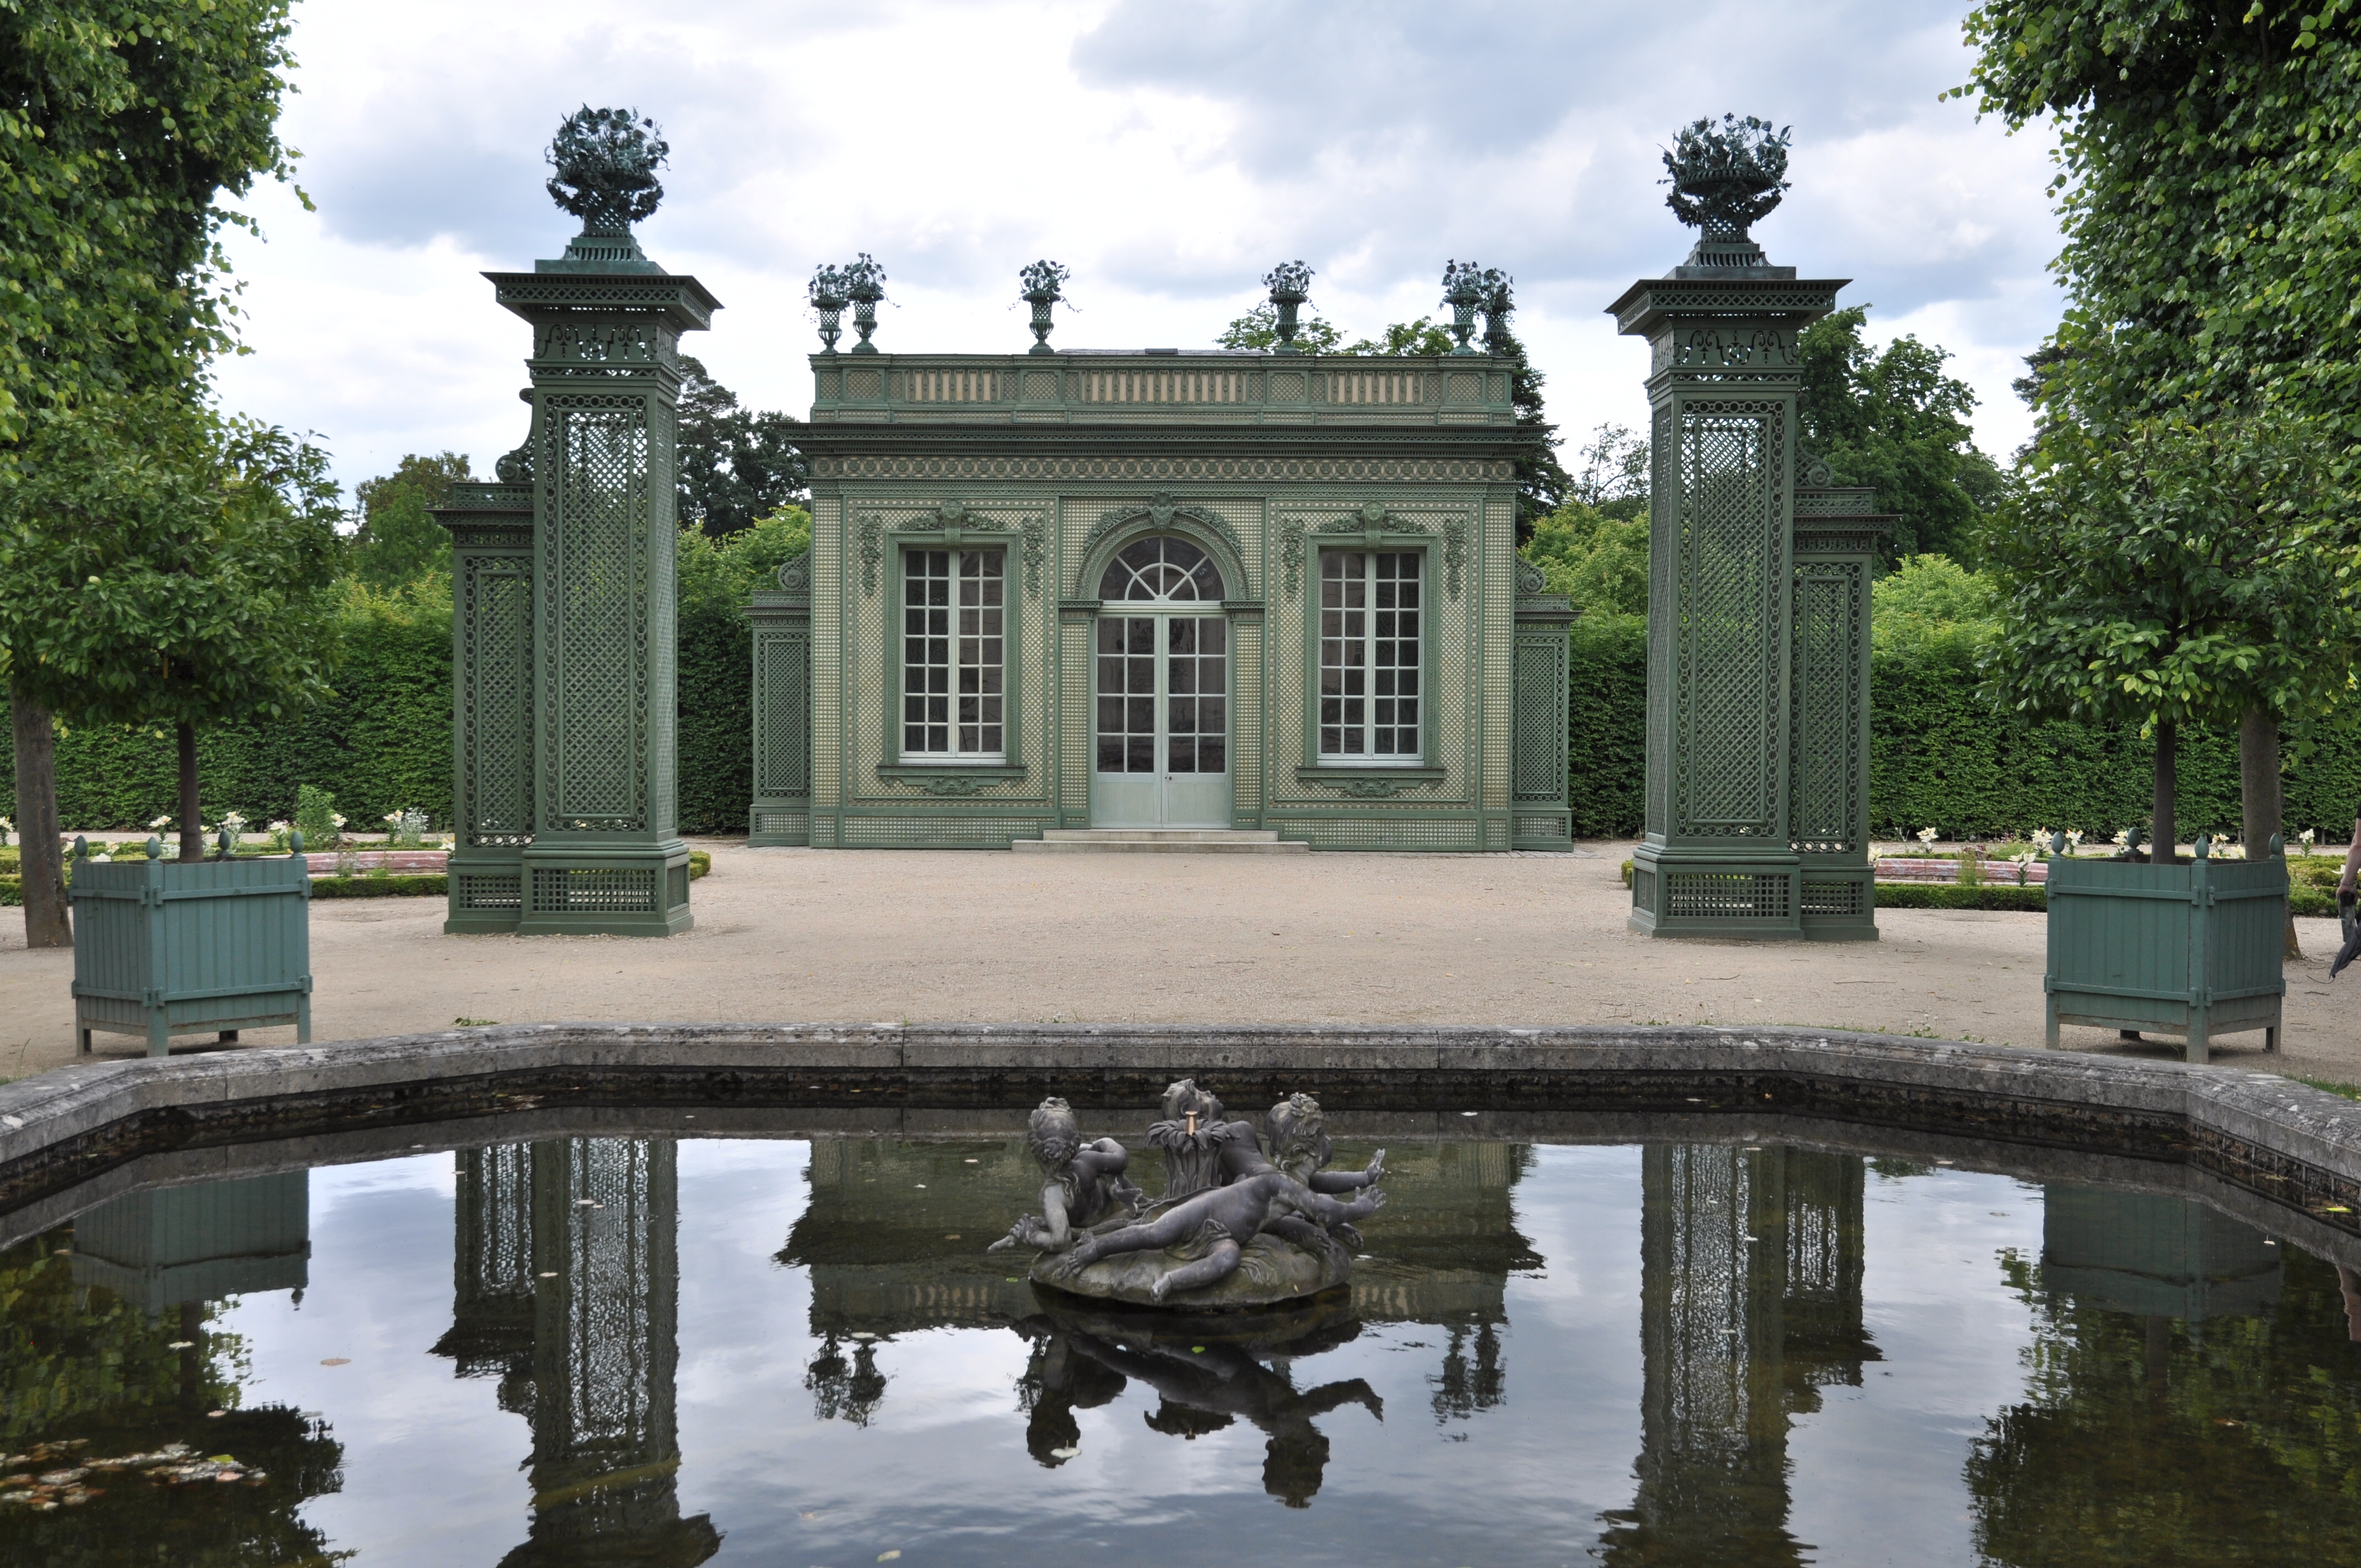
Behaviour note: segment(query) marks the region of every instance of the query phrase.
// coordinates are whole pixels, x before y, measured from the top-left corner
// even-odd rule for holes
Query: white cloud
[[[754,405],[801,411],[810,396],[801,285],[816,263],[873,251],[892,275],[880,342],[889,348],[988,351],[1027,343],[1014,271],[1037,255],[1065,260],[1077,275],[1055,341],[1074,345],[1202,345],[1257,296],[1257,278],[1278,259],[1310,259],[1323,313],[1359,334],[1433,311],[1443,260],[1472,256],[1520,278],[1521,331],[1548,376],[1552,411],[1571,436],[1603,420],[1641,422],[1642,350],[1615,339],[1601,310],[1632,279],[1679,260],[1687,237],[1663,207],[1657,149],[1686,119],[1728,108],[1795,125],[1795,192],[1758,232],[1778,261],[1856,280],[1846,298],[1875,302],[1874,334],[1911,329],[1945,345],[1982,397],[1979,438],[2004,454],[2026,430],[2006,382],[2057,313],[2043,266],[2055,247],[2041,138],[2010,138],[1939,93],[1967,74],[1956,5],[1834,0],[1808,8],[1720,4],[1668,11],[1520,0],[1440,6],[1404,0],[1050,4],[1037,0],[911,0],[859,7],[712,3],[653,11],[608,0],[381,5],[313,0],[297,12],[298,85],[285,122],[317,214],[272,192],[255,198],[269,243],[236,242],[255,353],[223,367],[224,391],[240,408],[327,434],[347,483],[388,468],[404,451],[467,450],[481,469],[521,437],[523,332],[476,275],[556,254],[570,226],[542,192],[541,150],[561,115],[585,101],[632,104],[661,121],[673,148],[666,203],[641,236],[665,265],[697,273],[728,307],[691,351]]]

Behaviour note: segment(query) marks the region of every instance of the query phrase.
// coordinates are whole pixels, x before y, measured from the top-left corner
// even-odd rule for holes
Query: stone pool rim
[[[1775,1113],[2191,1166],[2306,1213],[2333,1231],[2361,1235],[2361,1105],[2276,1074],[2224,1067],[1800,1028],[1588,1025],[708,1025],[555,1023],[480,1027],[326,1045],[258,1047],[164,1058],[77,1064],[0,1086],[0,1212],[13,1212],[146,1156],[301,1136],[456,1122],[552,1107],[857,1109],[866,1116],[898,1109],[1027,1105],[1054,1091],[1082,1104],[1150,1104],[1170,1079],[1196,1075],[1242,1110],[1300,1088],[1334,1112]]]

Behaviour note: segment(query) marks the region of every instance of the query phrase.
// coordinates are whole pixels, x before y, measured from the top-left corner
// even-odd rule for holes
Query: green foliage
[[[1234,319],[1214,340],[1216,346],[1232,349],[1268,351],[1278,346],[1277,306],[1266,299],[1242,316]],[[1316,308],[1308,304],[1299,309],[1296,346],[1309,354],[1330,354],[1343,352],[1344,331],[1319,314]]]
[[[1591,439],[1580,454],[1581,468],[1568,477],[1567,499],[1617,521],[1643,520],[1648,516],[1651,489],[1651,444],[1649,439],[1622,425],[1608,422],[1596,427]]]
[[[1634,617],[1583,618],[1569,631],[1568,795],[1573,835],[1576,838],[1635,837],[1643,824],[1645,750],[1645,623]]]
[[[1872,641],[1887,649],[1915,648],[1934,641],[1954,641],[1971,649],[1988,640],[1997,628],[1998,596],[1992,579],[1938,554],[1906,556],[1896,568],[1872,583]]]
[[[683,356],[676,441],[677,517],[686,522],[702,517],[705,532],[717,536],[732,534],[803,496],[808,488],[809,464],[791,444],[792,419],[785,413],[741,409],[735,394],[710,378],[699,360]]]
[[[2037,827],[2082,829],[2100,838],[2148,819],[2154,745],[2134,729],[2067,720],[2029,721],[1999,710],[1979,692],[1980,641],[1944,630],[1960,623],[1938,621],[1922,640],[1883,630],[1872,650],[1870,816],[1872,832],[1895,839],[1931,825],[1951,839],[2020,834]],[[1641,831],[1643,817],[1645,628],[1639,620],[1585,618],[1570,635],[1569,803],[1576,837],[1630,837]],[[2361,796],[2361,738],[2317,725],[2309,735],[2291,733],[2281,746],[2288,833],[2315,828],[2324,842],[2345,843]],[[2241,818],[2235,731],[2223,728],[2182,732],[2180,748],[2180,818],[2191,830],[2236,834]]]
[[[752,795],[752,630],[744,609],[755,589],[774,587],[777,567],[809,548],[809,513],[793,507],[775,510],[752,526],[719,542],[684,528],[678,553],[678,819],[685,833],[739,833],[744,831]]]
[[[1446,355],[1454,351],[1455,343],[1449,329],[1422,315],[1410,323],[1389,323],[1379,341],[1364,338],[1328,352],[1357,356],[1430,356]]]
[[[1605,516],[1578,501],[1570,500],[1535,521],[1532,538],[1520,553],[1542,569],[1550,593],[1565,595],[1588,617],[1645,615],[1648,603],[1648,523],[1644,515],[1623,521]]]
[[[335,797],[332,793],[309,784],[300,784],[297,788],[295,812],[291,819],[310,850],[324,848],[334,842],[339,834],[335,825]]]
[[[332,591],[333,611],[343,652],[332,692],[315,707],[279,719],[258,716],[226,722],[198,738],[205,818],[235,806],[257,822],[296,815],[299,786],[308,784],[335,796],[356,825],[374,825],[382,814],[406,805],[421,806],[447,824],[452,796],[451,598],[448,578],[430,576],[401,589],[380,593],[348,581]],[[61,728],[56,749],[60,818],[77,830],[141,829],[156,816],[174,811],[177,789],[173,738],[153,726],[72,725]],[[0,731],[0,766],[10,765],[11,736]]]
[[[291,157],[274,129],[287,71],[288,0],[213,0],[203,5],[141,0],[8,0],[0,10],[0,460],[38,414],[110,395],[180,384],[193,377],[203,356],[228,346],[226,264],[214,240],[222,225],[251,222],[214,203],[221,189],[244,197],[257,174],[289,179]]]
[[[2070,305],[2037,370],[2044,411],[2110,435],[2139,419],[2193,409],[2197,418],[2275,405],[2322,422],[2334,445],[2349,455],[2361,438],[2361,354],[2355,353],[2361,226],[2351,194],[2361,160],[2361,20],[2350,0],[2193,5],[2185,0],[1991,0],[1967,16],[1966,39],[1980,54],[1966,93],[2015,129],[2048,115],[2059,130],[2057,192],[2066,243],[2056,263]]]
[[[2004,604],[1989,671],[1997,697],[2024,716],[2075,718],[2122,725],[2232,725],[2257,707],[2298,723],[2327,709],[2346,694],[2361,637],[2361,579],[2327,454],[2308,422],[2271,416],[2143,422],[2114,440],[2055,421],[2045,431],[1990,544]]]
[[[1990,493],[1992,464],[1975,450],[1968,420],[1976,398],[1967,384],[1943,373],[1949,352],[1905,334],[1874,352],[1861,339],[1867,306],[1837,311],[1806,328],[1799,339],[1803,389],[1799,404],[1799,432],[1803,446],[1827,461],[1837,484],[1874,487],[1881,510],[1900,514],[1900,521],[1881,546],[1887,562],[1918,553],[1960,554],[1973,544],[1980,510],[1961,474],[1976,469],[1971,483]]]
[[[220,419],[169,392],[85,406],[43,422],[13,468],[0,473],[0,643],[10,650],[14,685],[69,722],[210,727],[230,718],[290,717],[322,698],[336,627],[324,594],[337,556],[335,494],[322,452],[275,429]]]
[[[2047,911],[2046,891],[2041,886],[1986,883],[1979,885],[1880,883],[1874,888],[1874,902],[1877,908],[1957,909],[2039,913]]]
[[[452,557],[449,532],[429,514],[429,509],[448,503],[453,483],[470,478],[469,457],[446,451],[437,456],[404,455],[392,475],[363,481],[356,488],[356,506],[361,516],[360,527],[349,542],[347,571],[372,588],[393,588],[432,571],[448,572]]]

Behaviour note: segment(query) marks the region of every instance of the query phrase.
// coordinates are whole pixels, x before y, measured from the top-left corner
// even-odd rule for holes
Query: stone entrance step
[[[1040,840],[1018,839],[1011,846],[1016,851],[1033,853],[1076,853],[1097,852],[1142,853],[1308,854],[1308,844],[1280,841],[1275,830],[1246,830],[1199,828],[1104,828],[1100,829],[1048,829]]]

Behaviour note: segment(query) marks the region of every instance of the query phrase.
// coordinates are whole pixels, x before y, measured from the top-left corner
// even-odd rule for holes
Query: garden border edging
[[[888,1107],[1027,1103],[1054,1091],[1084,1103],[1150,1102],[1171,1077],[1198,1075],[1239,1105],[1286,1087],[1312,1091],[1334,1110],[1774,1112],[2194,1165],[2361,1235],[2361,1105],[2270,1073],[2072,1053],[1786,1028],[1411,1026],[637,1025],[551,1024],[486,1027],[324,1046],[253,1047],[172,1058],[78,1064],[0,1086],[0,1208],[57,1193],[142,1155],[305,1135],[493,1115],[545,1105]]]

